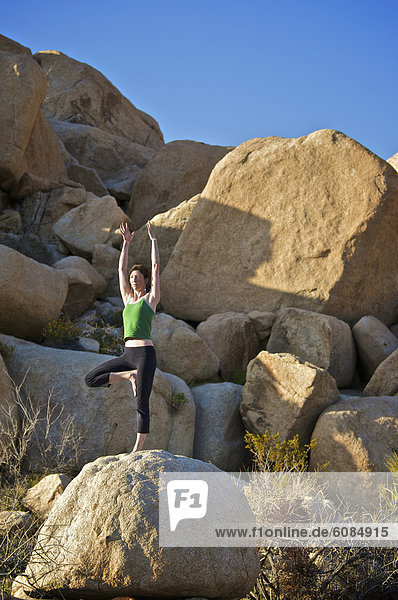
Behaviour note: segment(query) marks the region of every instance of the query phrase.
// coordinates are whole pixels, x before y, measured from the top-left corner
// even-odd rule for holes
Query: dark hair
[[[148,281],[144,289],[148,292],[150,290],[151,286],[150,273],[148,269],[145,265],[141,264],[134,264],[129,271],[128,275],[128,279],[130,283],[130,276],[133,271],[136,270],[140,271],[144,278],[148,278]]]

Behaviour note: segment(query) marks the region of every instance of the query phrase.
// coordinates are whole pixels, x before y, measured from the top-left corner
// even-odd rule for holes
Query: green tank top
[[[124,341],[126,338],[145,339],[151,339],[151,329],[154,312],[153,310],[146,301],[145,298],[142,298],[133,304],[127,303],[123,311]]]

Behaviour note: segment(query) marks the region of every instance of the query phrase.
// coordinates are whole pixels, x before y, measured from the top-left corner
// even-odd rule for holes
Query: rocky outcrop
[[[353,333],[357,347],[361,371],[366,379],[370,379],[378,366],[393,352],[398,348],[398,340],[388,328],[381,322],[373,316],[364,316],[353,327]]]
[[[319,465],[327,463],[326,470],[334,472],[355,471],[387,471],[386,460],[392,456],[392,451],[398,447],[398,397],[379,396],[379,397],[348,398],[329,407],[320,415],[313,432],[313,436],[317,441],[315,448],[311,450],[310,469],[313,470]]]
[[[191,388],[196,407],[196,423],[194,445],[194,458],[211,463],[223,470],[235,472],[239,470],[247,457],[244,439],[244,429],[239,410],[242,397],[242,386],[229,382],[206,384]]]
[[[260,567],[255,548],[159,547],[159,472],[200,473],[219,470],[210,465],[190,458],[175,456],[167,452],[158,450],[150,452],[138,452],[100,458],[85,467],[69,485],[54,507],[40,531],[36,546],[25,572],[41,593],[61,593],[66,598],[78,597],[83,598],[93,594],[99,599],[115,597],[202,597],[226,600],[243,596],[251,590],[257,578]],[[247,502],[243,497],[237,509],[224,499],[231,493],[238,494],[232,481],[222,495],[215,495],[213,502],[221,519],[237,514]],[[202,526],[201,521],[193,519],[189,525],[194,529]],[[48,569],[48,561],[56,557],[56,568]]]
[[[379,365],[374,372],[370,380],[363,391],[364,396],[393,396],[398,395],[398,348],[386,357]]]
[[[258,356],[249,363],[246,382],[242,394],[242,401],[240,409],[244,426],[251,432],[263,435],[266,429],[273,435],[279,432],[280,440],[292,439],[298,433],[300,443],[304,444],[309,442],[313,430],[319,416],[326,407],[341,399],[334,379],[324,370],[289,354],[273,354],[263,350]]]
[[[335,317],[295,308],[286,308],[277,312],[267,347],[268,352],[279,352],[293,354],[329,372],[335,379],[338,387],[348,387],[352,380],[356,363],[356,352],[353,337],[349,325]]]
[[[217,162],[223,158],[232,148],[210,145],[195,141],[184,140],[169,142],[159,151],[137,175],[132,192],[130,203],[127,211],[137,227],[141,227],[156,214],[167,211],[201,192],[206,184],[210,174]]]
[[[142,168],[155,153],[152,149],[129,141],[122,137],[111,134],[98,128],[86,125],[64,122],[50,119],[49,123],[60,138],[71,155],[75,157],[80,164],[86,167],[94,169],[105,185],[112,184],[135,176],[138,168]]]
[[[60,272],[46,265],[41,264],[8,247],[0,245],[0,332],[30,339],[38,338],[49,321],[58,318],[67,296],[68,286],[65,276]]]
[[[30,488],[28,490],[24,496],[22,502],[24,506],[38,514],[42,518],[46,518],[51,509],[56,501],[62,494],[65,490],[67,486],[71,481],[70,477],[64,474],[51,474],[41,479],[37,484]]]
[[[58,145],[57,139],[40,110],[41,105],[45,96],[47,84],[46,79],[41,70],[35,62],[29,49],[3,36],[0,36],[0,55],[2,79],[0,94],[0,129],[2,133],[0,143],[0,182],[10,188],[25,172],[29,172],[38,177],[57,181],[66,177],[66,173]]]
[[[267,312],[290,306],[333,315],[353,325],[363,314],[372,314],[388,324],[396,320],[398,285],[397,240],[398,212],[398,174],[390,165],[344,134],[333,130],[320,130],[298,139],[259,138],[245,142],[224,157],[215,167],[197,205],[178,241],[168,265],[162,274],[162,300],[165,310],[176,317],[201,321],[214,314],[230,310],[247,313],[254,309]],[[385,273],[389,273],[391,285],[385,286]]]
[[[34,58],[41,67],[48,82],[48,87],[43,106],[43,110],[48,118],[88,125],[122,137],[132,142],[156,149],[160,149],[164,144],[162,134],[157,123],[152,117],[137,109],[112,84],[105,76],[94,68],[57,51],[42,51],[34,54]]]
[[[234,372],[241,372],[246,370],[248,364],[257,354],[259,350],[259,342],[253,325],[250,318],[246,314],[231,312],[213,315],[203,322],[198,325],[197,332],[211,350],[212,350],[219,360],[219,367],[221,375],[228,378]]]
[[[160,258],[160,273],[164,270],[169,260],[173,250],[200,197],[196,196],[163,213],[157,214],[151,220],[151,227],[157,239],[158,243]],[[146,224],[135,232],[134,238],[129,248],[129,256],[132,264],[136,263],[151,264],[151,245]]]
[[[130,451],[134,445],[136,434],[136,404],[130,383],[126,381],[120,381],[107,388],[87,388],[84,379],[86,374],[96,366],[113,357],[99,354],[51,348],[42,346],[9,336],[0,335],[0,341],[15,348],[5,361],[10,375],[19,385],[26,374],[26,379],[21,391],[24,398],[28,389],[32,400],[45,414],[49,397],[52,414],[50,432],[45,434],[45,420],[41,420],[36,424],[34,436],[27,455],[27,465],[30,470],[40,469],[43,461],[42,452],[45,447],[47,464],[53,464],[64,470],[68,467],[80,468],[86,463],[100,456]],[[176,412],[172,405],[172,389],[168,379],[157,369],[150,400],[151,430],[145,441],[145,449],[162,448],[167,451]],[[187,429],[187,420],[179,419],[183,432],[179,433],[178,420],[174,430],[173,446],[179,452],[177,440],[182,438]],[[190,421],[192,429],[189,435],[193,436],[194,423]],[[182,449],[187,448],[184,440]]]
[[[88,259],[92,256],[94,244],[105,244],[111,237],[117,227],[128,219],[113,197],[109,196],[99,198],[90,193],[87,193],[87,200],[79,206],[71,210],[57,221],[54,225],[53,230],[56,235],[71,252],[84,258]]]
[[[203,381],[216,375],[219,367],[219,362],[217,357],[193,328],[185,322],[174,318],[164,313],[156,313],[153,320],[151,336],[156,350],[158,367],[162,370],[180,376],[187,384]]]

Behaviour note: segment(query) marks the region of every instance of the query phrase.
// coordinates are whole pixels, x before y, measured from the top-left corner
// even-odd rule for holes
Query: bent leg
[[[110,386],[110,374],[113,373],[129,371],[131,373],[132,368],[125,356],[125,353],[122,356],[109,360],[97,366],[88,373],[85,378],[85,382],[88,387],[93,387]]]

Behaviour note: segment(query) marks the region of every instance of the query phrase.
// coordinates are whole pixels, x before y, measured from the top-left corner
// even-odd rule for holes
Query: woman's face
[[[145,289],[146,284],[147,280],[142,273],[138,270],[135,270],[131,272],[130,277],[130,284],[133,291],[134,292],[139,292]]]

